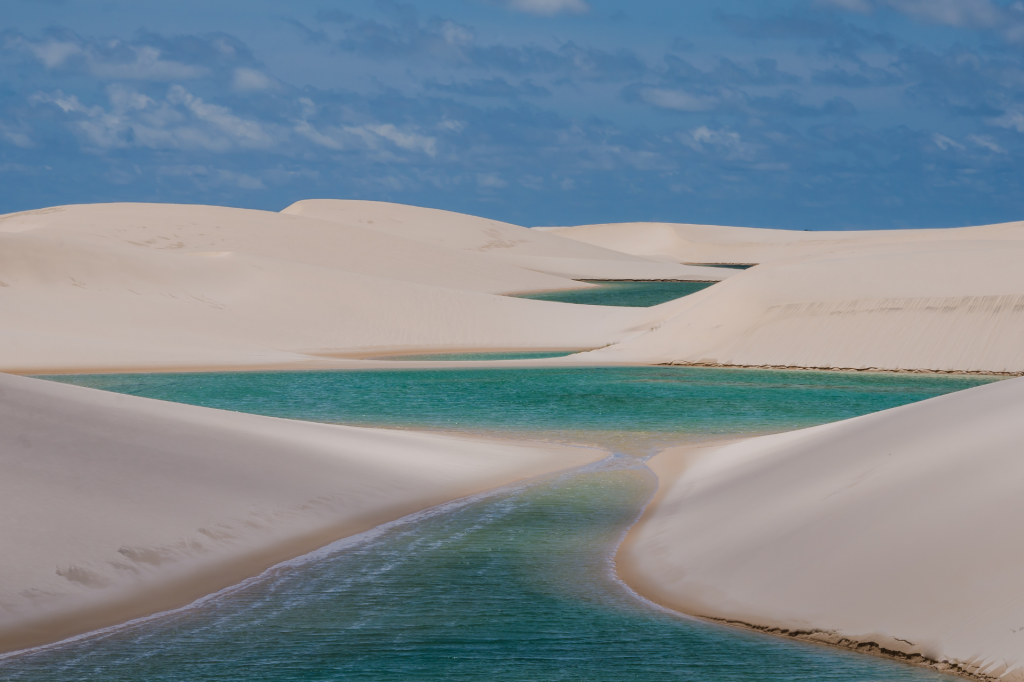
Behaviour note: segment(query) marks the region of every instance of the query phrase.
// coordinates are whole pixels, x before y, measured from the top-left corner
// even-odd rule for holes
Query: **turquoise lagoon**
[[[579,304],[636,307],[650,307],[691,294],[711,286],[713,282],[679,282],[675,281],[623,282],[614,282],[590,280],[583,280],[598,286],[594,288],[571,290],[562,290],[518,295],[523,298]]]
[[[625,530],[634,522],[653,490],[653,477],[643,464],[646,455],[667,442],[789,429],[850,417],[986,383],[986,378],[646,367],[629,368],[402,370],[50,377],[62,381],[132,394],[276,416],[377,426],[445,429],[598,442],[618,450],[611,458],[577,471],[503,489],[439,508],[317,551],[197,605],[75,641],[0,660],[0,678],[7,680],[177,681],[432,680],[854,681],[939,680],[950,677],[894,662],[700,622],[663,610],[638,598],[613,577],[611,558]]]

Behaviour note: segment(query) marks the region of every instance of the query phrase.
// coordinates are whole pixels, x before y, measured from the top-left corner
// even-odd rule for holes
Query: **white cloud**
[[[968,135],[967,139],[977,145],[998,154],[1008,154],[1007,150],[999,145],[989,136],[981,136],[972,134]]]
[[[4,138],[16,146],[23,148],[28,148],[33,146],[32,140],[27,133],[20,130],[14,129],[0,122],[0,137]]]
[[[265,186],[261,180],[247,174],[238,174],[232,173],[232,179],[237,186],[243,189],[254,190],[265,189]]]
[[[898,11],[914,17],[937,23],[960,27],[981,27],[988,28],[996,26],[1005,16],[1006,9],[988,0],[887,0],[888,4]]]
[[[463,46],[472,43],[475,37],[469,29],[452,21],[446,21],[441,25],[440,34],[448,45],[457,46]]]
[[[159,50],[149,46],[128,46],[135,56],[133,61],[114,61],[105,59],[93,53],[87,53],[87,62],[90,73],[99,78],[107,80],[145,80],[168,81],[191,80],[206,76],[210,71],[204,67],[190,65],[175,61],[163,59]]]
[[[73,59],[92,75],[103,80],[145,80],[168,81],[190,80],[204,77],[210,73],[207,68],[166,59],[158,48],[145,45],[137,46],[114,40],[103,46],[83,41],[78,42],[53,40],[33,41],[20,37],[7,41],[7,46],[31,54],[49,69],[57,69],[65,66]],[[115,52],[122,56],[116,59],[110,55]],[[125,59],[122,55],[131,55],[132,59]]]
[[[673,90],[658,88],[645,88],[640,93],[642,100],[659,107],[684,111],[707,111],[715,108],[719,102],[718,98],[704,95],[697,95],[678,90]]]
[[[201,99],[192,95],[182,87],[177,85],[171,87],[167,98],[169,102],[182,105],[194,114],[197,119],[208,123],[213,127],[226,135],[239,145],[247,147],[266,147],[271,145],[273,141],[260,124],[256,121],[248,120],[238,117],[225,107],[206,103]]]
[[[275,137],[258,122],[239,117],[225,107],[209,104],[191,94],[181,86],[172,86],[165,99],[158,101],[118,84],[107,89],[109,107],[84,105],[75,95],[66,95],[60,90],[50,93],[37,93],[29,99],[35,105],[53,105],[69,116],[69,123],[92,147],[103,149],[138,147],[157,149],[202,149],[210,151],[226,151],[236,148],[268,148],[276,143]]]
[[[295,123],[294,131],[320,146],[335,150],[362,148],[374,150],[380,149],[385,141],[403,150],[422,153],[434,158],[437,153],[437,137],[424,135],[412,128],[401,129],[392,124],[371,123],[354,126],[350,125],[330,126],[318,128],[304,118]],[[316,114],[316,105],[307,98],[302,98],[300,102],[307,117]]]
[[[445,119],[440,122],[437,127],[443,130],[447,130],[456,133],[461,133],[466,128],[467,124],[465,121],[462,121],[450,119]]]
[[[964,145],[942,134],[935,133],[932,137],[934,144],[944,151],[951,149],[963,150],[965,149]]]
[[[411,151],[419,151],[432,157],[436,155],[436,138],[411,132],[403,132],[391,124],[362,125],[363,129],[368,130],[385,139],[389,140],[399,147]]]
[[[233,90],[240,92],[247,92],[275,89],[279,86],[276,81],[261,71],[249,68],[238,68],[234,70],[232,85]]]
[[[500,189],[508,186],[508,183],[495,173],[489,173],[485,174],[477,174],[477,183],[479,187],[489,189]]]
[[[821,6],[833,7],[839,9],[856,13],[867,14],[871,13],[874,9],[872,3],[867,0],[815,0],[815,4]]]
[[[262,180],[251,175],[224,169],[211,168],[201,165],[170,165],[157,168],[158,175],[168,177],[186,177],[193,178],[205,188],[217,186],[235,186],[243,189],[252,190],[267,189]]]
[[[687,133],[678,134],[678,140],[695,150],[703,153],[712,149],[725,152],[726,158],[739,159],[745,159],[751,157],[756,150],[755,146],[744,142],[739,133],[725,129],[713,130],[705,126],[701,126]]]
[[[1009,110],[999,117],[988,120],[990,124],[1005,128],[1017,130],[1019,132],[1024,132],[1024,113],[1018,110]]]
[[[506,5],[511,9],[523,12],[542,15],[552,15],[564,12],[577,14],[589,11],[590,7],[584,0],[507,0]]]
[[[990,0],[884,0],[889,6],[909,16],[926,21],[955,27],[993,30],[1009,42],[1015,43],[1024,41],[1024,4],[1018,1],[1008,5],[999,4]]]
[[[22,45],[35,55],[47,68],[56,68],[62,65],[70,56],[81,54],[82,50],[79,45],[69,42],[50,40],[44,42],[32,43],[25,41]]]

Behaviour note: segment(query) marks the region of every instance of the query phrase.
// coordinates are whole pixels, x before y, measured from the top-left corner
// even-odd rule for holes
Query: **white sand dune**
[[[515,481],[592,462],[605,456],[597,450],[307,423],[181,405],[26,378],[0,375],[0,512],[5,520],[0,530],[0,652],[37,645],[181,605],[256,574],[276,563],[425,508]]]
[[[570,282],[500,263],[430,262],[434,255],[425,245],[382,234],[392,244],[383,246],[323,221],[255,211],[152,205],[116,205],[93,207],[71,207],[1,219],[0,229],[0,371],[20,372],[306,366],[329,357],[407,350],[496,349],[587,349],[621,341],[659,324],[662,314],[654,310],[581,306],[497,296],[466,289],[521,288]],[[448,251],[457,258],[484,258],[466,252]],[[355,270],[359,259],[374,276]],[[453,287],[435,286],[431,282],[446,281]]]
[[[163,204],[119,203],[63,206],[0,216],[0,233],[31,233],[36,237],[92,243],[99,247],[128,246],[172,253],[232,252],[415,283],[489,293],[508,293],[552,289],[571,289],[588,285],[508,265],[471,251],[457,250],[359,226],[265,211],[209,206]]]
[[[454,212],[381,202],[346,200],[304,200],[287,207],[282,213],[315,218],[368,228],[396,236],[454,250],[485,254],[493,259],[529,269],[575,279],[620,280],[660,280],[719,281],[733,275],[727,270],[679,265],[659,259],[654,260],[561,237],[547,232]]]
[[[646,257],[664,257],[680,263],[721,263],[754,264],[805,255],[837,253],[870,245],[895,245],[916,242],[947,242],[993,240],[1024,241],[1024,221],[1001,224],[960,228],[857,231],[802,231],[670,223],[626,223],[576,226],[544,229],[549,233],[605,248]]]
[[[660,480],[659,495],[618,554],[619,573],[645,596],[683,612],[743,624],[813,640],[888,653],[976,675],[1024,680],[1024,541],[1019,528],[1024,509],[1021,482],[1024,478],[1024,378],[1004,381],[850,420],[794,432],[750,439],[723,446],[667,450],[650,461]]]
[[[663,305],[668,319],[658,329],[610,347],[577,356],[579,362],[618,362],[648,364],[678,364],[1013,373],[1024,371],[1024,240],[945,240],[932,242],[900,242],[853,247],[765,263],[693,295]]]

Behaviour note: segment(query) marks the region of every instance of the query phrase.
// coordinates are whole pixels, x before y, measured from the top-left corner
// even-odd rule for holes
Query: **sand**
[[[407,282],[496,294],[553,289],[566,289],[588,285],[508,265],[474,252],[450,249],[363,227],[274,212],[210,206],[164,204],[118,203],[64,206],[0,216],[0,233],[27,233],[40,238],[87,243],[99,248],[130,247],[169,254],[236,253]]]
[[[318,253],[316,238],[291,244],[296,251],[273,255],[275,242],[267,240],[263,255],[252,246],[242,250],[197,250],[215,248],[241,248],[233,243],[186,241],[186,248],[157,248],[110,236],[121,225],[152,227],[170,208],[154,206],[130,208],[153,216],[151,221],[113,211],[103,222],[108,233],[98,235],[89,230],[41,228],[0,232],[0,367],[0,371],[16,372],[304,366],[327,357],[404,351],[505,348],[574,350],[598,347],[629,338],[661,322],[660,314],[651,310],[584,306],[521,299],[412,281],[432,274],[430,262],[407,263],[404,280],[330,267],[334,248]],[[524,279],[510,284],[515,289],[534,277],[555,278],[524,270]],[[206,218],[205,206],[183,211],[197,220]],[[168,227],[159,236],[185,239],[183,234]],[[421,253],[418,243],[402,256]],[[446,276],[461,277],[466,273],[448,269]]]
[[[23,373],[195,369],[332,367],[329,358],[400,352],[506,349],[594,349],[630,338],[663,322],[661,313],[649,310],[579,306],[494,295],[501,293],[593,286],[491,258],[486,249],[450,248],[442,238],[433,245],[390,232],[299,215],[205,206],[145,204],[103,204],[59,207],[0,217],[0,371]],[[606,262],[562,255],[588,249],[603,257],[612,252],[546,235],[558,248],[536,248],[529,252],[563,254],[535,257],[600,265]],[[410,220],[424,212],[446,218],[457,214],[366,202],[340,202],[379,209],[381,222],[395,211]],[[664,264],[619,254],[632,273],[661,279]],[[443,231],[446,225],[422,219],[415,223]],[[488,221],[463,215],[471,226]]]
[[[327,220],[362,227],[448,249],[486,255],[490,258],[527,269],[574,279],[720,281],[734,274],[727,270],[679,265],[659,258],[654,260],[507,223],[453,212],[381,202],[346,200],[304,200],[287,207],[281,213]]]
[[[646,597],[686,613],[738,623],[806,639],[884,653],[964,673],[1024,680],[1024,543],[1018,529],[1024,511],[1022,443],[1024,439],[1024,379],[1012,379],[833,424],[719,446],[671,449],[650,460],[660,484],[658,497],[618,553],[620,575]]]
[[[274,564],[411,513],[491,488],[602,459],[606,453],[591,449],[318,424],[262,417],[145,399],[28,378],[0,375],[0,512],[6,520],[0,532],[0,652],[42,644],[187,603],[256,574]]]
[[[771,261],[742,272],[726,281],[679,300],[663,304],[667,320],[651,332],[575,358],[578,362],[601,362],[910,371],[1024,373],[1024,286],[1024,240],[944,240],[940,241],[884,243]]]
[[[681,263],[706,263],[757,264],[787,258],[817,254],[838,253],[870,245],[989,240],[1024,241],[1024,221],[1000,224],[957,228],[855,231],[804,231],[670,223],[624,223],[551,228],[541,228],[546,232],[592,245],[650,258],[662,258]]]

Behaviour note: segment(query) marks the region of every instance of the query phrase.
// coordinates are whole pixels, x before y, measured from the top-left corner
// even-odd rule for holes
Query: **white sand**
[[[383,243],[325,221],[263,212],[190,206],[113,205],[63,208],[0,218],[0,371],[16,372],[306,366],[330,356],[455,349],[591,349],[626,339],[660,324],[664,317],[656,310],[580,306],[491,295],[480,291],[579,284],[489,260],[480,266],[482,255],[448,250],[454,260],[436,260],[428,246],[381,233]]]
[[[945,229],[883,230],[869,231],[802,231],[670,223],[626,223],[578,226],[558,228],[543,228],[547,232],[593,245],[646,257],[663,258],[682,263],[720,263],[753,264],[812,254],[837,253],[869,245],[882,244],[896,245],[917,242],[992,240],[1024,240],[1024,221],[993,225]]]
[[[183,604],[256,574],[274,564],[374,526],[438,504],[523,479],[591,462],[605,455],[596,450],[305,423],[162,402],[32,379],[0,375],[0,516],[0,651],[33,646]]]
[[[620,280],[670,280],[721,281],[734,273],[713,268],[684,266],[658,259],[653,260],[568,239],[542,231],[478,217],[446,211],[381,202],[346,200],[304,200],[289,206],[282,213],[316,218],[367,228],[400,237],[450,249],[486,255],[492,259],[529,269],[575,279]]]
[[[587,285],[512,266],[470,251],[456,250],[363,227],[265,211],[192,205],[120,203],[64,206],[0,216],[0,232],[27,233],[43,238],[89,243],[99,248],[126,246],[179,254],[231,252],[416,283],[489,293],[504,293],[582,287]]]
[[[945,240],[870,245],[768,262],[683,299],[662,305],[668,320],[654,331],[608,348],[578,356],[580,362],[664,363],[783,367],[1024,373],[1024,240]]]
[[[702,292],[664,306],[673,310],[664,324],[652,332],[577,358],[581,362],[605,362],[814,368],[1021,373],[1024,369],[1024,267],[1024,222],[950,229],[843,232],[814,232],[660,223],[633,223],[554,228],[549,233],[652,258],[668,258],[680,262],[761,264]]]
[[[618,555],[619,573],[645,596],[686,613],[737,622],[849,647],[868,642],[895,654],[918,656],[971,673],[1024,680],[1024,542],[1019,529],[1024,510],[1021,482],[1024,478],[1024,378],[1001,382],[838,423],[716,447],[667,450],[651,461],[660,481],[659,495]]]

